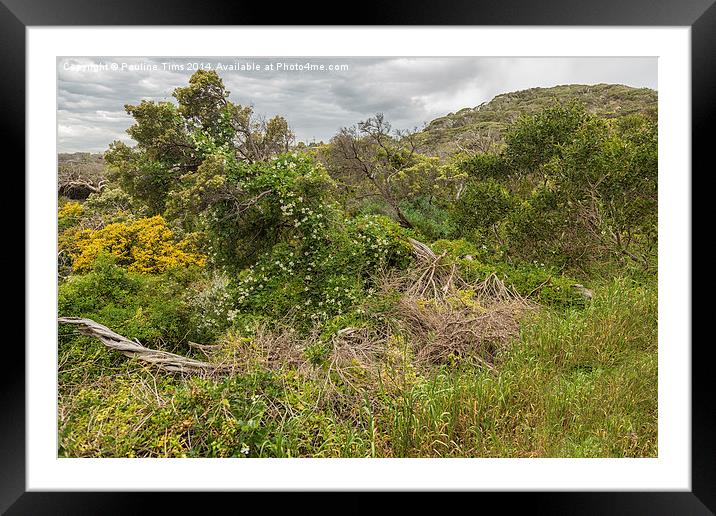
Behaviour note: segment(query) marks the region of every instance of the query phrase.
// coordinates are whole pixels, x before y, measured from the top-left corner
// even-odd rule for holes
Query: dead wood
[[[429,364],[444,363],[454,356],[469,357],[488,368],[494,367],[495,354],[519,336],[519,322],[524,314],[535,309],[536,305],[505,284],[494,272],[481,281],[467,282],[460,275],[455,264],[445,260],[446,252],[438,255],[427,245],[414,239],[409,239],[417,263],[405,274],[388,276],[381,279],[382,288],[389,290],[395,289],[404,293],[394,311],[394,315],[402,332],[409,336],[416,355],[417,363]]]
[[[99,339],[107,348],[117,351],[128,357],[136,358],[141,361],[145,362],[165,371],[192,374],[210,374],[229,373],[233,368],[225,364],[217,364],[200,361],[164,351],[150,349],[137,342],[131,340],[90,319],[71,317],[60,317],[57,321],[61,324],[77,325],[79,333]]]

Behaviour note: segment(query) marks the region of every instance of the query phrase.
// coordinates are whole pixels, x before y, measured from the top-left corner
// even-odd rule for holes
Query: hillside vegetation
[[[422,143],[427,153],[446,155],[459,151],[461,146],[470,149],[485,150],[491,145],[502,141],[505,132],[519,117],[525,115],[530,116],[538,113],[556,102],[566,104],[575,102],[583,104],[587,112],[605,118],[612,118],[640,113],[655,121],[657,110],[657,92],[647,88],[634,88],[622,85],[610,84],[598,84],[596,85],[562,85],[549,88],[535,88],[498,95],[491,100],[475,107],[467,107],[431,121],[422,132]]]
[[[655,93],[611,85],[559,87],[569,98],[552,100],[535,89],[499,96],[491,104],[439,119],[421,133],[395,132],[381,113],[341,130],[326,145],[296,145],[287,120],[257,116],[251,108],[231,102],[220,75],[202,70],[174,92],[174,102],[143,102],[125,107],[135,121],[127,131],[137,144],[111,143],[100,174],[84,180],[97,187],[76,195],[59,187],[58,410],[59,456],[70,457],[649,457],[657,456],[657,126],[648,108]],[[477,136],[467,145],[449,132],[485,123],[499,126],[500,138],[486,146]],[[440,139],[441,153],[425,151],[426,137]]]

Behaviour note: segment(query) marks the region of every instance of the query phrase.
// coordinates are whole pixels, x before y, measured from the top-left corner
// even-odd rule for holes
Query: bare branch
[[[233,369],[225,364],[217,364],[200,361],[171,353],[148,348],[137,342],[128,339],[114,332],[108,328],[90,319],[71,317],[60,317],[57,321],[61,324],[70,324],[78,326],[79,332],[85,335],[97,338],[108,348],[119,352],[128,357],[132,357],[169,372],[178,372],[190,374],[207,374],[228,373]]]

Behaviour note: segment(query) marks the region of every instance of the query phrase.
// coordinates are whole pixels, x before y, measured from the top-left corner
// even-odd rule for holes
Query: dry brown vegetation
[[[294,370],[307,377],[322,381],[327,399],[335,401],[348,385],[353,395],[372,386],[398,384],[409,369],[427,371],[434,367],[459,360],[492,370],[500,352],[519,336],[520,319],[538,307],[509,288],[494,273],[481,281],[469,283],[462,278],[454,265],[445,263],[445,254],[437,255],[425,244],[411,239],[416,264],[405,272],[385,272],[374,280],[381,296],[398,293],[398,299],[384,324],[370,327],[344,327],[328,338],[316,329],[307,336],[299,334],[290,320],[258,327],[253,338],[228,335],[219,345],[188,344],[208,358],[206,362],[144,347],[88,319],[62,318],[60,323],[77,325],[81,332],[100,339],[107,347],[166,371],[203,376],[234,374],[261,368],[271,370]],[[322,345],[327,348],[327,356],[321,367],[310,362],[308,349]]]

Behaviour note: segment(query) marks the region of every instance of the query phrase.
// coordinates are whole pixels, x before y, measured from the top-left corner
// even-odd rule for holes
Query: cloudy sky
[[[195,66],[207,65],[219,70],[232,100],[243,105],[253,105],[256,113],[268,117],[279,114],[287,118],[298,139],[306,142],[330,139],[341,127],[354,124],[378,112],[383,112],[394,128],[407,129],[419,127],[437,117],[490,100],[497,94],[529,88],[571,84],[615,83],[657,89],[657,59],[653,58],[474,58],[467,57],[421,58],[386,57],[376,58],[249,58],[240,57],[173,58],[70,57],[58,59],[58,152],[103,152],[114,139],[133,143],[125,131],[133,123],[122,106],[146,100],[172,100],[173,88],[186,85]]]

